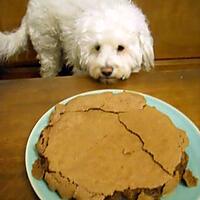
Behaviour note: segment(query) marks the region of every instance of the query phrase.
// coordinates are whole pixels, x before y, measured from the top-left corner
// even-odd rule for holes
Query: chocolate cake
[[[48,126],[43,130],[36,146],[40,158],[33,165],[32,175],[38,179],[44,179],[48,185],[50,189],[56,191],[63,198],[81,200],[158,200],[162,195],[171,192],[183,178],[188,186],[196,186],[197,180],[190,171],[186,170],[188,159],[185,149],[188,145],[188,139],[184,131],[176,128],[170,119],[165,115],[153,107],[148,106],[143,96],[133,93],[123,92],[118,94],[106,93],[77,97],[65,105],[60,104],[56,106],[54,112],[51,114]]]

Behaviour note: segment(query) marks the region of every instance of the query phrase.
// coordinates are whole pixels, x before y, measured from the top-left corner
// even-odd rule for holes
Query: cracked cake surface
[[[43,131],[36,145],[37,150],[41,158],[41,166],[37,161],[33,167],[33,175],[36,174],[37,178],[43,177],[50,189],[57,191],[61,197],[70,199],[85,200],[91,200],[118,199],[116,192],[125,197],[128,189],[133,197],[135,194],[135,199],[158,199],[162,192],[167,193],[175,188],[182,178],[183,173],[178,166],[183,163],[183,172],[188,162],[183,162],[183,156],[185,149],[188,145],[188,139],[185,132],[175,127],[169,118],[154,108],[147,105],[143,96],[136,94],[123,92],[118,94],[106,93],[79,97],[72,100],[65,105],[58,104],[50,117],[49,124]],[[155,198],[151,193],[156,188],[159,194]],[[131,196],[124,199],[133,199]],[[42,170],[36,171],[40,166]]]

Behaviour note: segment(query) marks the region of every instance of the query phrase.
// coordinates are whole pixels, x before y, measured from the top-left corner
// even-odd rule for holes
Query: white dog
[[[40,72],[42,77],[51,77],[56,76],[61,69],[62,64],[70,65],[77,69],[88,72],[93,78],[108,81],[114,79],[126,79],[130,76],[131,72],[139,72],[143,66],[148,71],[153,65],[154,58],[153,47],[153,41],[145,17],[136,5],[127,0],[29,0],[27,11],[22,21],[20,28],[14,32],[10,33],[4,33],[0,32],[0,58],[4,60],[26,49],[29,37],[41,63],[41,68]]]

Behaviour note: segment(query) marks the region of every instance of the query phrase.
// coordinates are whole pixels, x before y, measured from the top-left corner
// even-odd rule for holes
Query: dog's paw
[[[53,70],[45,71],[41,70],[40,73],[41,77],[43,78],[47,78],[54,77],[58,75],[58,72],[52,71]]]

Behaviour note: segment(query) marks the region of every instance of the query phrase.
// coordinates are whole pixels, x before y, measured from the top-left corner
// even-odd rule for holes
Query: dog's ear
[[[150,69],[154,67],[154,56],[153,43],[153,39],[148,28],[146,28],[148,29],[143,32],[139,33],[140,49],[141,47],[142,55],[142,67],[147,71],[152,70]]]

